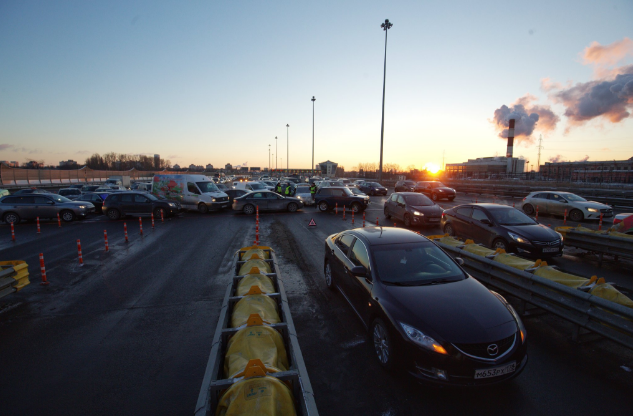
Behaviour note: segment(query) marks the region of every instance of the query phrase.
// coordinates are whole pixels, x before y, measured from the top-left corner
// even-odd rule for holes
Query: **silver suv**
[[[25,195],[11,195],[0,198],[0,218],[7,223],[19,223],[21,219],[32,220],[38,218],[56,218],[58,213],[65,222],[70,222],[78,218],[85,218],[87,214],[96,212],[93,203],[82,201],[72,201],[62,196],[53,194],[27,194]]]
[[[564,216],[566,209],[568,218],[574,222],[579,222],[585,219],[599,219],[601,214],[606,218],[611,218],[613,215],[613,210],[611,206],[600,203],[587,200],[577,195],[568,192],[546,191],[537,191],[529,194],[523,201],[521,207],[524,212],[528,215],[534,215],[537,206],[540,213]]]

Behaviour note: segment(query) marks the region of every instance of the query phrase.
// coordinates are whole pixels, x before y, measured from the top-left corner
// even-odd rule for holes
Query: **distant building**
[[[259,172],[261,170],[260,167],[250,167],[250,171],[253,172]]]
[[[517,158],[512,158],[509,166],[507,157],[484,157],[482,158],[470,159],[466,162],[458,163],[446,163],[445,173],[447,177],[452,178],[472,177],[473,178],[488,178],[493,175],[498,176],[505,176],[508,174],[521,174],[525,172],[525,160]]]
[[[154,168],[156,169],[160,169],[160,155],[158,154],[154,154]]]
[[[239,170],[241,172],[248,172],[248,170],[249,168],[245,166],[244,167],[240,167]]]
[[[5,164],[7,166],[16,168],[19,167],[19,162],[17,161],[0,161],[0,163]]]
[[[206,166],[206,170],[208,171],[212,171],[214,169],[212,164],[207,164]]]
[[[73,169],[78,167],[78,162],[68,159],[70,160],[64,161],[60,161],[59,164],[59,168],[64,168],[68,169],[69,168],[73,168]]]
[[[627,160],[615,161],[589,161],[567,162],[547,162],[539,167],[539,174],[542,178],[547,179],[563,181],[581,182],[610,183],[633,183],[633,157]]]
[[[229,163],[228,162],[225,166],[225,170],[230,171],[232,170],[232,165]]]
[[[40,163],[36,161],[29,161],[22,166],[29,169],[38,169],[43,167],[43,164]]]
[[[173,169],[175,170],[179,170],[181,169],[180,165],[176,164],[174,166],[173,164]]]
[[[338,165],[339,164],[328,160],[327,161],[319,163],[317,166],[317,170],[320,171],[322,176],[326,176],[330,177],[335,176]]]

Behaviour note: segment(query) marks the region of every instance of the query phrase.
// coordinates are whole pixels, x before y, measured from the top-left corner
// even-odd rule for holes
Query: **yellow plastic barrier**
[[[231,325],[234,329],[245,324],[251,314],[257,314],[267,323],[279,323],[280,319],[276,302],[268,296],[261,294],[249,294],[235,304],[231,318]],[[250,293],[261,292],[257,286],[255,286],[248,292]]]
[[[229,340],[224,363],[224,374],[229,378],[233,378],[237,374],[244,370],[249,361],[256,358],[260,359],[267,369],[273,369],[277,372],[282,371],[287,371],[289,365],[286,351],[281,334],[276,330],[270,327],[264,325],[262,319],[258,315],[254,314],[250,316],[246,327],[240,330]]]
[[[271,273],[271,268],[269,264],[265,260],[259,259],[252,259],[248,260],[240,267],[238,275],[243,275],[248,274],[253,267],[257,267],[261,271],[265,273]]]
[[[562,272],[555,269],[550,266],[540,267],[534,271],[534,275],[542,277],[552,281],[569,287],[576,288],[584,286],[590,283],[590,280],[585,278]]]
[[[241,260],[248,259],[250,259],[254,253],[255,254],[262,259],[269,259],[270,257],[270,253],[261,248],[255,246],[253,247],[247,248],[247,251],[241,255]]]
[[[477,255],[484,257],[490,255],[494,254],[496,252],[493,250],[491,250],[485,247],[474,244],[468,244],[464,246],[463,250],[471,253]]]
[[[498,262],[517,269],[521,270],[525,270],[534,266],[534,262],[529,260],[524,259],[519,257],[510,255],[505,253],[502,253],[497,255],[494,259],[494,261]]]
[[[294,399],[291,391],[286,384],[275,378],[266,375],[266,369],[260,360],[250,360],[244,372],[244,378],[231,386],[221,397],[215,415],[220,416],[296,416],[296,410],[294,406]]]
[[[617,237],[633,239],[633,235],[629,234],[626,234],[615,231],[610,231],[608,234],[608,235]]]
[[[599,297],[613,302],[633,309],[633,300],[632,300],[620,292],[608,283],[602,283],[596,285],[590,292],[591,294]],[[603,281],[605,279],[600,279],[599,282]]]
[[[237,286],[235,296],[244,296],[249,291],[252,286],[256,286],[260,289],[262,293],[275,293],[274,285],[272,279],[264,275],[260,274],[248,274],[240,280]]]
[[[28,264],[24,261],[16,260],[18,261],[0,261],[0,267],[2,268],[13,267],[15,273],[11,277],[18,282],[14,287],[18,291],[30,283],[29,279]]]

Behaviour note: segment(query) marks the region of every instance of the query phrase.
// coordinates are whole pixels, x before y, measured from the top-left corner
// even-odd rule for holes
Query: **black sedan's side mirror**
[[[463,266],[464,265],[464,261],[463,258],[459,257],[456,257],[455,260],[460,266]]]
[[[350,271],[353,275],[358,276],[366,277],[367,275],[367,270],[364,266],[360,265],[358,266],[354,266]]]

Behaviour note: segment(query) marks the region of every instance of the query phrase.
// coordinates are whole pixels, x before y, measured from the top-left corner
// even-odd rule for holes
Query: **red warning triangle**
[[[308,225],[311,226],[316,226],[316,222],[313,220],[315,219],[311,219]]]

